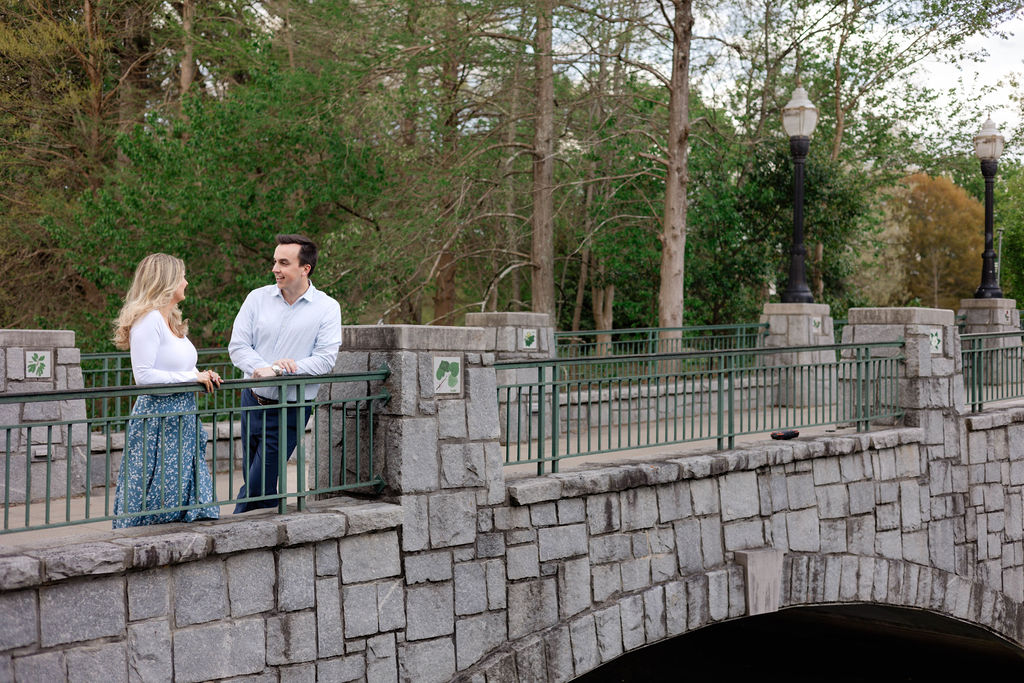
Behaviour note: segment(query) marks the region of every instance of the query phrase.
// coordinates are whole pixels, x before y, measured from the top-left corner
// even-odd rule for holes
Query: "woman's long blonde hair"
[[[130,349],[130,329],[141,317],[153,310],[160,309],[169,304],[185,273],[184,261],[176,257],[161,253],[147,255],[137,266],[132,283],[125,297],[123,306],[114,323],[113,342],[118,349],[126,350]],[[175,304],[168,321],[170,329],[179,337],[184,337],[188,331],[188,322],[182,319],[180,308]]]

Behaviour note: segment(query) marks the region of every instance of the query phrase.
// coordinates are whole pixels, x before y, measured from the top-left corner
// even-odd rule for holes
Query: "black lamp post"
[[[813,296],[806,282],[805,265],[806,250],[803,241],[804,167],[807,154],[809,150],[809,140],[818,119],[818,111],[810,101],[804,88],[798,84],[789,103],[782,109],[782,119],[783,127],[790,140],[790,147],[794,163],[793,215],[794,219],[792,244],[790,253],[789,276],[787,286],[780,299],[784,303],[814,303]]]
[[[1002,298],[1003,294],[1000,288],[995,266],[995,253],[993,247],[994,180],[997,170],[997,163],[1004,146],[1004,138],[999,133],[993,121],[988,118],[974,139],[975,154],[980,160],[981,171],[985,181],[985,245],[982,257],[983,261],[982,278],[981,283],[973,298]]]

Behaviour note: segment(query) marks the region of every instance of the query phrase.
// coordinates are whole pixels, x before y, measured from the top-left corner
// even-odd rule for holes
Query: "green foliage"
[[[687,322],[691,324],[717,324],[756,319],[773,284],[779,293],[786,285],[793,226],[793,164],[786,144],[756,147],[754,162],[745,182],[736,182],[745,159],[739,154],[730,157],[724,145],[694,150],[692,167],[699,190],[695,193],[688,244]],[[873,230],[878,218],[871,201],[875,187],[867,175],[828,159],[824,151],[813,149],[805,168],[805,239],[808,280],[812,288],[820,278],[824,300],[840,315],[855,301],[855,294],[846,287],[858,241]],[[816,261],[814,246],[822,243],[823,261]]]
[[[1015,298],[1019,303],[1024,301],[1024,166],[1018,161],[1000,161],[996,182],[994,202],[994,227],[997,232],[1001,229],[1003,233],[1000,270],[1000,284],[1006,297]]]
[[[29,266],[12,274],[0,296],[0,316],[8,325],[73,327],[84,349],[106,349],[109,326],[138,259],[155,250],[184,257],[191,286],[183,306],[199,345],[224,345],[237,307],[248,289],[270,281],[268,261],[276,232],[303,232],[319,240],[323,251],[313,281],[341,301],[346,321],[456,321],[462,309],[529,309],[532,138],[536,112],[533,45],[534,5],[501,0],[373,3],[198,2],[192,32],[181,23],[184,4],[141,0],[95,4],[95,26],[86,27],[80,3],[60,2],[7,4],[0,25],[0,74],[7,85],[0,100],[0,257]],[[915,84],[914,67],[927,54],[969,60],[965,38],[991,30],[1020,8],[1015,0],[840,4],[773,0],[758,5],[739,0],[713,8],[696,7],[711,39],[695,42],[692,68],[685,320],[692,324],[750,321],[785,283],[792,226],[792,164],[778,114],[793,88],[797,39],[800,74],[821,114],[807,165],[805,219],[809,282],[837,318],[866,299],[857,289],[858,255],[879,249],[880,211],[907,167],[950,176],[979,199],[984,188],[969,143],[979,121],[976,99],[958,95],[940,116],[936,103],[954,87]],[[665,18],[630,0],[561,5],[556,9],[555,220],[559,327],[596,325],[595,303],[614,294],[615,327],[656,325],[664,191],[668,91],[654,73],[665,66]],[[1006,226],[1003,281],[1008,292],[1024,293],[1024,233],[1019,169],[1003,163],[996,226]],[[193,52],[198,76],[183,100],[178,80],[186,48]],[[441,310],[446,291],[454,292],[454,310]]]
[[[199,345],[225,346],[232,321],[247,290],[270,282],[270,263],[275,233],[305,232],[323,246],[313,281],[343,302],[349,318],[362,307],[361,290],[343,266],[349,253],[368,253],[376,226],[358,218],[367,198],[390,190],[374,150],[335,118],[318,95],[324,84],[314,73],[268,70],[223,100],[196,98],[186,101],[184,117],[164,120],[155,117],[119,140],[121,151],[131,164],[99,190],[82,194],[80,208],[70,225],[51,222],[51,229],[81,274],[107,294],[102,317],[114,316],[137,263],[149,252],[164,251],[185,259],[191,286],[183,309],[195,322],[191,335]]]

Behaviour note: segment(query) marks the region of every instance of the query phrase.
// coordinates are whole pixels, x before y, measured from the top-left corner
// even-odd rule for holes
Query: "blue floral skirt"
[[[190,392],[165,395],[139,395],[131,415],[147,415],[151,417],[129,419],[124,452],[116,490],[114,514],[118,515],[213,503],[214,496],[212,479],[205,460],[207,433],[195,416],[196,404],[195,393]],[[166,511],[113,520],[113,528],[119,528],[175,522],[190,522],[202,519],[218,519],[220,507],[212,504],[185,510]],[[172,413],[192,413],[179,416]]]

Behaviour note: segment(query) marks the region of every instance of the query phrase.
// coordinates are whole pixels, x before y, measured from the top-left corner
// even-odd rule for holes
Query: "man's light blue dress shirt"
[[[284,299],[278,285],[269,285],[249,292],[235,319],[229,346],[229,353],[232,363],[244,372],[246,379],[258,368],[271,366],[277,359],[290,358],[296,361],[299,374],[321,375],[331,373],[342,341],[340,307],[337,301],[316,289],[311,282],[306,292],[290,305]],[[261,387],[255,392],[266,398],[277,399],[278,389],[270,387]],[[306,385],[305,397],[308,401],[316,396],[319,384]],[[294,394],[289,392],[288,400],[294,400]]]

